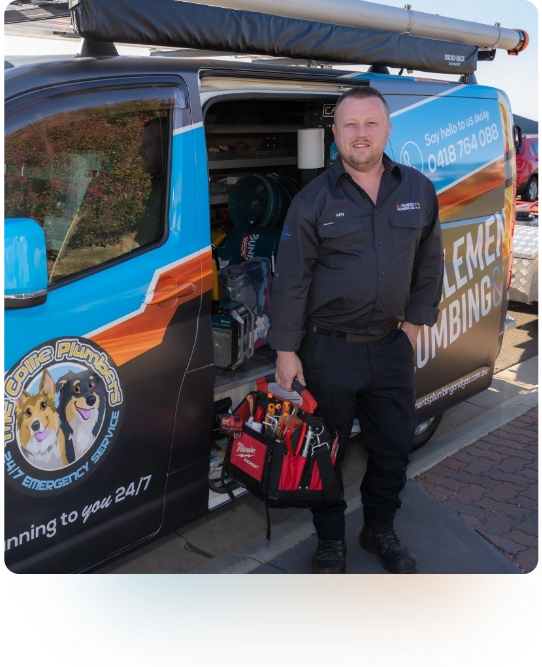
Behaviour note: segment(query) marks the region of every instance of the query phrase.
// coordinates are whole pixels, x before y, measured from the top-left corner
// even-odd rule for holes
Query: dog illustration
[[[58,409],[62,422],[62,427],[65,438],[67,459],[71,463],[81,456],[93,445],[101,426],[105,409],[105,393],[101,379],[94,371],[85,371],[77,373],[71,371],[58,380],[56,386],[59,393],[59,402]]]
[[[64,434],[61,428],[61,419],[55,407],[55,384],[48,371],[44,370],[40,381],[39,392],[33,395],[24,390],[17,399],[15,407],[19,442],[25,457],[38,468],[46,470],[55,470],[68,465]]]

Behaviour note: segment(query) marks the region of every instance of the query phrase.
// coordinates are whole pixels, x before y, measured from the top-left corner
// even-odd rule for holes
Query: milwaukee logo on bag
[[[261,481],[266,452],[267,450],[266,446],[262,444],[247,434],[243,434],[242,438],[234,440],[231,452],[230,464],[235,466],[257,480]]]

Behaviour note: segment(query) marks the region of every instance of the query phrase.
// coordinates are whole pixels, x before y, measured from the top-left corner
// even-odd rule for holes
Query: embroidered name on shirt
[[[419,202],[411,202],[409,203],[397,204],[395,208],[399,211],[416,210],[421,210],[421,206]]]

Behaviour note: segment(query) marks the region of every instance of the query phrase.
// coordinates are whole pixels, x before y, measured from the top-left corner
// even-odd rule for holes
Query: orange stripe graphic
[[[162,342],[165,332],[177,309],[180,305],[189,301],[212,289],[212,256],[210,250],[161,274],[149,301],[142,312],[91,337],[94,341],[108,352],[117,365],[121,365],[148,351]]]
[[[446,222],[455,215],[458,211],[474,202],[495,188],[503,186],[505,179],[504,158],[495,162],[438,195],[440,211],[440,218],[441,222]],[[503,189],[503,202],[504,200],[504,187]]]

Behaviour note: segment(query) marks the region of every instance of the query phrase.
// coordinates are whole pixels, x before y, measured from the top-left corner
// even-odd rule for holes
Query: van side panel
[[[416,167],[433,181],[438,194],[444,246],[445,273],[439,319],[434,327],[422,327],[417,342],[416,361],[417,415],[419,423],[490,386],[506,306],[510,255],[511,199],[509,165],[510,159],[510,136],[509,118],[505,117],[503,101],[496,90],[482,87],[451,84],[449,89],[437,95],[420,97],[415,102],[411,94],[403,107],[399,96],[389,94],[392,127],[391,150],[396,161]]]
[[[6,383],[8,398],[5,404],[9,430],[6,451],[6,564],[14,572],[57,572],[80,571],[158,534],[164,522],[164,504],[168,494],[174,495],[169,479],[173,435],[185,371],[193,355],[198,329],[202,295],[211,291],[210,247],[202,247],[197,182],[201,177],[194,169],[194,133],[187,118],[188,110],[179,103],[172,112],[177,129],[172,140],[170,195],[167,233],[161,242],[141,252],[127,255],[120,261],[55,285],[42,306],[6,313]],[[100,375],[108,390],[106,411],[100,429],[85,453],[59,463],[32,465],[23,449],[18,405],[27,394],[37,397],[42,384],[52,384],[58,395],[62,373],[87,365]],[[190,438],[179,438],[179,447],[198,442],[207,446],[207,458],[201,448],[185,464],[187,469],[199,468],[196,474],[183,474],[184,503],[192,508],[185,514],[192,519],[206,511],[207,501],[201,481],[208,470],[209,437],[194,432]],[[191,401],[199,400],[196,374],[186,385]],[[96,91],[96,103],[108,103],[112,93]],[[58,113],[63,113],[62,96],[57,93]],[[55,87],[43,90],[43,96],[55,95]],[[207,396],[212,411],[212,383]],[[207,213],[202,216],[208,228]]]

